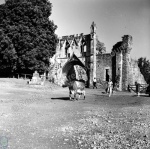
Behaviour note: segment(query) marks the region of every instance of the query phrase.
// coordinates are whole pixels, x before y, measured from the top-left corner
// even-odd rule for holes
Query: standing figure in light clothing
[[[109,79],[108,86],[109,97],[112,95],[113,83],[111,80],[112,79]]]
[[[140,97],[140,84],[137,82],[135,82],[136,89],[137,97]]]

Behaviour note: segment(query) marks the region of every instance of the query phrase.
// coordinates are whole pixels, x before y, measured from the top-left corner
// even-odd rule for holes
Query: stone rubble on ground
[[[68,138],[63,140],[71,140],[79,146],[79,148],[83,148],[86,146],[93,149],[118,148],[143,148],[148,149],[149,146],[150,148],[150,126],[149,128],[150,121],[140,119],[141,114],[137,112],[132,111],[130,114],[125,108],[124,112],[115,115],[115,111],[111,111],[107,113],[106,113],[104,109],[103,110],[99,109],[94,109],[96,110],[90,111],[88,110],[84,116],[76,122],[72,121],[74,122],[67,124],[67,126],[63,126],[62,129],[58,129],[58,131],[61,131],[65,139],[66,137]]]

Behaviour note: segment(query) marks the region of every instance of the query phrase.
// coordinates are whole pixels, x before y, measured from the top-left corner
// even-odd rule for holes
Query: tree
[[[4,35],[9,39],[12,44],[17,56],[16,63],[16,72],[29,73],[31,73],[36,70],[42,73],[43,72],[47,70],[48,70],[49,64],[49,59],[55,52],[55,50],[57,42],[57,36],[55,33],[55,31],[57,27],[53,22],[49,20],[49,16],[51,15],[51,10],[52,4],[47,0],[7,0],[5,4],[0,6],[0,12],[1,16],[0,21],[0,26],[3,30]]]
[[[16,66],[17,54],[15,50],[14,46],[12,42],[8,36],[4,34],[2,30],[0,30],[0,67],[1,65],[0,70],[1,73],[0,74],[1,76],[5,76],[7,74],[12,74],[14,69],[15,70],[16,70]]]
[[[147,83],[150,83],[150,61],[145,58],[142,57],[138,59],[138,65],[140,69],[140,70],[144,77]]]
[[[104,47],[104,43],[100,42],[97,37],[96,39],[96,49],[98,53],[98,54],[102,54],[106,52],[106,47]]]

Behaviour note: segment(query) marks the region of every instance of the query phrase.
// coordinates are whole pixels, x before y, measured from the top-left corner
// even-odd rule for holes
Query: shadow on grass
[[[50,98],[53,100],[70,100],[69,97],[58,97],[56,98]]]
[[[140,95],[139,97],[149,97],[150,96],[146,94],[144,95]],[[133,97],[138,97],[137,95],[132,95],[134,96],[130,96]]]

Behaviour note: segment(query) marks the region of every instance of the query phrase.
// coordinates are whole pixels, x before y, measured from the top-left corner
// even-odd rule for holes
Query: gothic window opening
[[[68,49],[65,49],[65,54],[67,58],[67,53]]]
[[[84,47],[85,46],[81,45],[81,53],[85,52],[84,51]]]
[[[71,46],[72,50],[73,49],[75,45],[74,41],[73,39]]]
[[[68,58],[70,58],[70,53],[68,53]]]
[[[68,56],[67,53],[70,46],[70,44],[67,40],[66,42],[65,51],[66,58]]]

